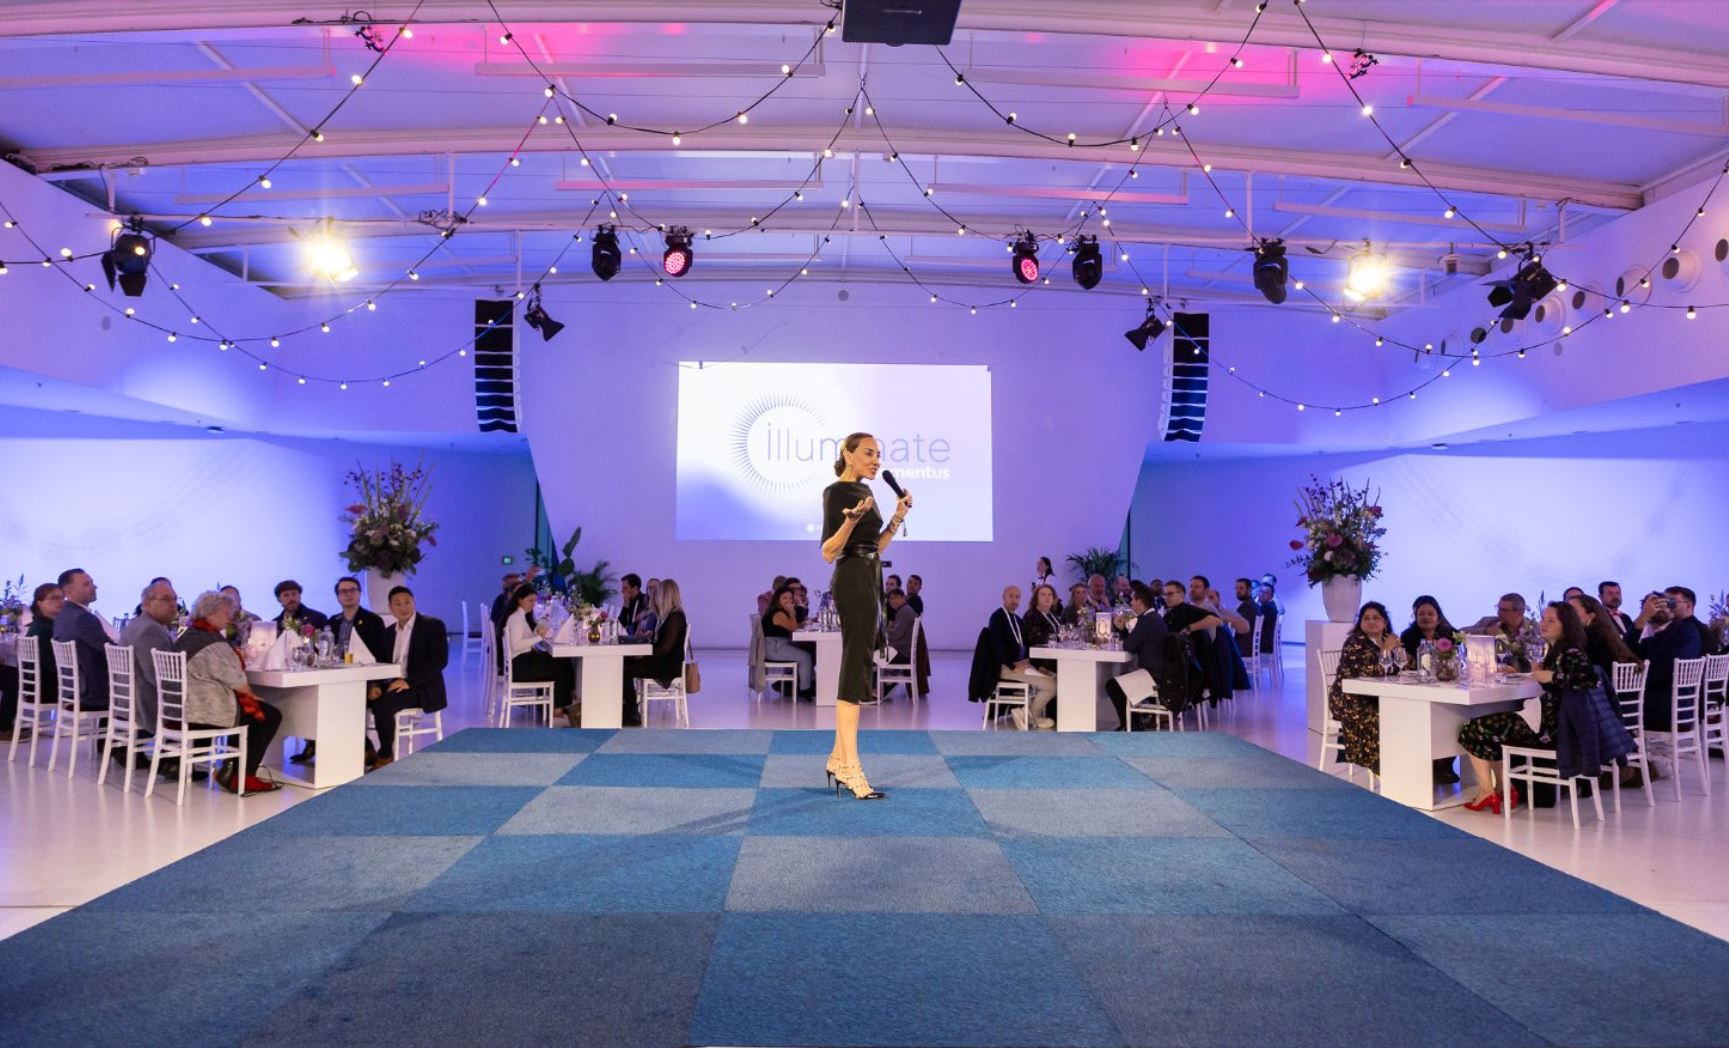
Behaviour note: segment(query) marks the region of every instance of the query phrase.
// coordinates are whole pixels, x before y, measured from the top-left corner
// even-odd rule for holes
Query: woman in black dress
[[[857,746],[860,700],[870,693],[872,657],[879,644],[884,602],[880,555],[887,548],[912,505],[910,494],[901,496],[893,517],[884,525],[866,481],[875,478],[881,467],[881,450],[873,435],[855,432],[843,440],[834,468],[839,479],[823,491],[822,556],[835,567],[830,589],[841,621],[842,643],[835,744],[827,765],[828,776],[863,800],[884,798],[884,793],[872,789],[860,765]]]
[[[1363,767],[1373,773],[1379,774],[1379,738],[1378,699],[1344,692],[1343,680],[1383,676],[1382,655],[1401,643],[1390,627],[1390,619],[1383,604],[1371,601],[1362,606],[1353,629],[1344,642],[1328,700],[1329,714],[1340,724],[1341,760]]]

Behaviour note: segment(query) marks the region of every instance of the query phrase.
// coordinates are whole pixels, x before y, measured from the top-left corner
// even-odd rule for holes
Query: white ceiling
[[[368,288],[396,281],[422,258],[420,287],[519,288],[565,252],[556,281],[593,281],[578,233],[607,217],[603,183],[630,196],[621,225],[746,229],[813,173],[803,195],[752,231],[702,244],[691,280],[776,281],[809,266],[814,279],[904,280],[897,258],[928,282],[1014,290],[1001,237],[1025,227],[1047,235],[1083,228],[1106,238],[1107,289],[1134,296],[1142,287],[1205,301],[1256,300],[1236,208],[1256,234],[1290,240],[1294,274],[1335,296],[1345,258],[1368,238],[1402,264],[1389,307],[1448,286],[1438,259],[1457,252],[1465,279],[1489,270],[1496,245],[1442,209],[1450,202],[1501,241],[1552,240],[1629,209],[1722,159],[1728,144],[1729,23],[1720,0],[1449,0],[1309,0],[1305,8],[1340,59],[1362,45],[1380,60],[1356,85],[1391,135],[1441,192],[1420,184],[1366,118],[1286,0],[1272,3],[1246,48],[1237,49],[1255,14],[1250,0],[967,0],[947,57],[1020,126],[1090,141],[1149,134],[1142,149],[1065,147],[1008,126],[961,86],[933,48],[849,45],[830,35],[790,80],[779,74],[815,44],[832,12],[816,0],[701,3],[498,2],[514,36],[508,47],[485,0],[426,0],[418,23],[334,118],[319,124],[373,59],[336,6],[216,0],[144,5],[115,0],[0,4],[0,149],[102,209],[146,215],[161,230],[212,211],[173,239],[284,295],[317,292],[295,243],[328,218],[348,239]],[[555,81],[593,112],[666,129],[726,122],[680,143],[607,125],[561,102],[568,127],[535,123],[557,112],[516,43],[535,61],[570,71]],[[1180,109],[1239,53],[1177,137],[1150,137],[1167,105]],[[267,191],[255,179],[315,125],[326,133],[276,170]],[[443,243],[423,217],[473,211],[461,232]],[[413,4],[374,6],[387,39]],[[727,117],[779,85],[742,126]],[[846,113],[864,82],[877,111]],[[1190,149],[1212,164],[1220,195],[1196,167]],[[628,264],[623,279],[649,279],[647,268]],[[658,253],[652,228],[635,241]],[[1108,196],[1109,230],[1096,211]]]

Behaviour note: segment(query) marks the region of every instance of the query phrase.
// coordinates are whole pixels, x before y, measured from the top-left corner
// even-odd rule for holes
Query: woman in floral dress
[[[1573,690],[1587,691],[1601,684],[1587,653],[1586,631],[1577,611],[1569,604],[1558,602],[1546,606],[1539,631],[1549,647],[1543,663],[1530,671],[1533,679],[1542,685],[1540,727],[1534,731],[1518,711],[1492,713],[1469,721],[1460,730],[1459,742],[1471,760],[1479,790],[1477,799],[1466,806],[1472,810],[1502,813],[1502,801],[1496,782],[1504,744],[1519,747],[1549,747],[1555,744],[1562,694]],[[1511,802],[1515,809],[1522,799],[1515,790]]]
[[[1391,631],[1389,618],[1384,606],[1377,602],[1368,602],[1360,609],[1356,624],[1345,640],[1328,699],[1329,713],[1340,725],[1341,759],[1379,773],[1378,699],[1348,694],[1342,689],[1342,681],[1347,679],[1383,676],[1382,655],[1400,646],[1399,637]]]

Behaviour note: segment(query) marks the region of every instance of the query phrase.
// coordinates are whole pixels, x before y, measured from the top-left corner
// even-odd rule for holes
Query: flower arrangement
[[[20,630],[29,606],[25,577],[21,574],[15,582],[7,580],[0,594],[0,633]]]
[[[423,545],[436,545],[437,524],[423,516],[428,492],[428,471],[418,466],[410,470],[393,461],[388,469],[377,471],[357,469],[344,478],[358,492],[359,500],[347,507],[344,522],[351,526],[351,539],[342,554],[351,573],[371,569],[387,574],[412,574],[424,555]]]
[[[1709,627],[1721,636],[1729,636],[1729,590],[1709,598],[1707,620]]]
[[[309,621],[304,621],[292,616],[284,616],[281,626],[281,633],[285,635],[297,635],[306,639],[311,639],[317,634],[317,628]]]
[[[1378,494],[1372,499],[1367,483],[1360,490],[1340,479],[1324,483],[1312,476],[1310,484],[1301,489],[1296,505],[1299,512],[1296,526],[1304,530],[1305,538],[1291,540],[1290,548],[1298,553],[1288,564],[1303,568],[1311,586],[1338,577],[1353,576],[1366,580],[1375,576],[1382,553],[1378,542],[1385,534]]]

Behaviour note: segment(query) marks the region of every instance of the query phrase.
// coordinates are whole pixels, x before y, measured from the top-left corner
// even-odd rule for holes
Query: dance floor
[[[1729,943],[1229,735],[893,731],[865,733],[868,768],[891,798],[864,804],[823,789],[827,732],[748,730],[626,732],[472,728],[357,783],[321,795],[0,944],[0,1006],[6,1045],[757,1045],[1232,1045],[1722,1045],[1729,1030]]]

